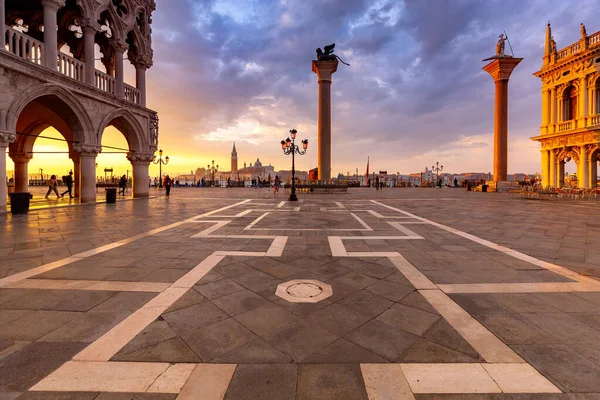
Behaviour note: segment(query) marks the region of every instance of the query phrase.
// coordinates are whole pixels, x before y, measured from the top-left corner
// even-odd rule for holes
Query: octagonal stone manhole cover
[[[320,281],[305,279],[298,279],[285,282],[277,286],[275,294],[285,300],[290,302],[301,303],[316,303],[331,296],[333,293],[331,286]]]

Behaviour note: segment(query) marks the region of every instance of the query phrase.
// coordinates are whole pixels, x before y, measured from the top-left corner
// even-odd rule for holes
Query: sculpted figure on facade
[[[159,118],[157,113],[153,113],[151,117],[150,122],[150,133],[152,141],[151,142],[151,148],[155,151],[158,147],[159,124]]]
[[[557,45],[555,39],[554,41],[554,37],[551,37],[550,42],[550,52],[552,53],[556,53],[557,51]]]
[[[586,38],[587,36],[586,28],[584,24],[582,23],[580,23],[580,30],[581,36],[582,38]]]

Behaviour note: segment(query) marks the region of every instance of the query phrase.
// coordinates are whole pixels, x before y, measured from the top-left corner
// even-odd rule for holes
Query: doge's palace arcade
[[[578,188],[590,188],[596,186],[597,167],[599,158],[600,130],[600,54],[600,31],[588,36],[584,24],[580,26],[580,40],[558,51],[551,31],[551,27],[548,23],[546,34],[545,49],[542,69],[534,74],[542,80],[542,120],[539,136],[531,138],[541,143],[543,186],[562,187],[566,162],[573,160],[577,165]]]
[[[134,183],[133,193],[135,197],[148,197],[148,169],[157,147],[158,135],[158,118],[156,112],[146,108],[146,70],[152,66],[151,30],[152,14],[156,6],[154,0],[0,0],[0,78],[0,152],[0,210],[6,206],[6,148],[15,165],[15,191],[26,191],[28,183],[28,162],[35,156],[32,149],[38,135],[49,126],[56,128],[67,142],[75,176],[75,194],[84,202],[95,201],[95,158],[102,151],[101,142],[106,126],[114,126],[125,136],[129,147],[127,157],[132,164]],[[125,54],[136,70],[136,88],[124,83]],[[105,72],[96,69],[95,60],[98,49]]]

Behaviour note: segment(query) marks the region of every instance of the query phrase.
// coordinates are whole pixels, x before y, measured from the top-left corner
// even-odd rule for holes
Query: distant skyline
[[[531,74],[541,68],[546,24],[550,19],[559,50],[579,39],[579,22],[585,23],[589,34],[599,30],[600,1],[594,0],[567,1],[561,0],[501,1],[467,0],[448,1],[390,0],[365,1],[342,0],[318,1],[270,0],[224,1],[158,0],[153,19],[154,66],[148,72],[148,106],[160,114],[159,146],[170,158],[167,173],[185,173],[214,161],[229,170],[231,145],[235,140],[240,164],[257,159],[288,170],[291,160],[282,154],[279,142],[295,127],[300,138],[309,138],[309,153],[296,159],[298,169],[306,170],[317,165],[317,76],[310,70],[316,48],[335,42],[337,52],[351,67],[340,65],[332,81],[332,176],[347,172],[364,174],[368,155],[373,169],[406,174],[418,172],[438,161],[450,172],[488,172],[492,170],[494,82],[483,70],[483,59],[493,54],[498,34],[506,30],[516,56],[525,58],[512,75],[509,87],[509,173],[540,172],[539,145],[528,138],[539,134],[541,111],[540,80]],[[70,168],[65,155],[35,154],[28,170]],[[124,170],[131,169],[123,154],[103,154],[98,157],[99,171],[106,165]],[[66,151],[66,144],[39,140],[33,151]],[[117,132],[109,132],[102,144],[126,147],[126,140]],[[126,79],[133,84],[134,68],[127,63]],[[151,166],[151,175],[156,175],[159,168]],[[8,171],[13,163],[8,157]]]

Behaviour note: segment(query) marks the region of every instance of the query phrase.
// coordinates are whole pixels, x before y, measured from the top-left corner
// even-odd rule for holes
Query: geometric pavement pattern
[[[293,398],[408,399],[427,393],[546,393],[543,398],[575,389],[561,382],[559,369],[547,368],[535,349],[524,344],[550,343],[561,347],[566,327],[576,323],[583,344],[598,339],[598,332],[592,329],[600,287],[599,281],[375,200],[327,201],[308,199],[295,203],[248,199],[91,250],[0,279],[0,286],[13,292],[0,301],[2,309],[29,302],[32,309],[84,291],[95,295],[87,302],[100,302],[116,292],[125,297],[112,306],[128,305],[131,309],[102,332],[90,335],[68,360],[29,389],[31,395],[49,396],[56,392],[70,392],[75,396],[101,392],[162,393],[169,398]],[[278,284],[296,279],[314,279],[331,285],[334,295],[316,303],[291,303],[275,295]],[[149,273],[141,264],[102,267],[102,258],[123,258],[151,251],[168,267]],[[44,343],[61,342],[65,336],[81,334],[67,324],[64,329],[34,340]],[[591,312],[572,321],[560,313],[569,307]],[[177,246],[182,242],[194,244],[188,258],[183,257]]]

